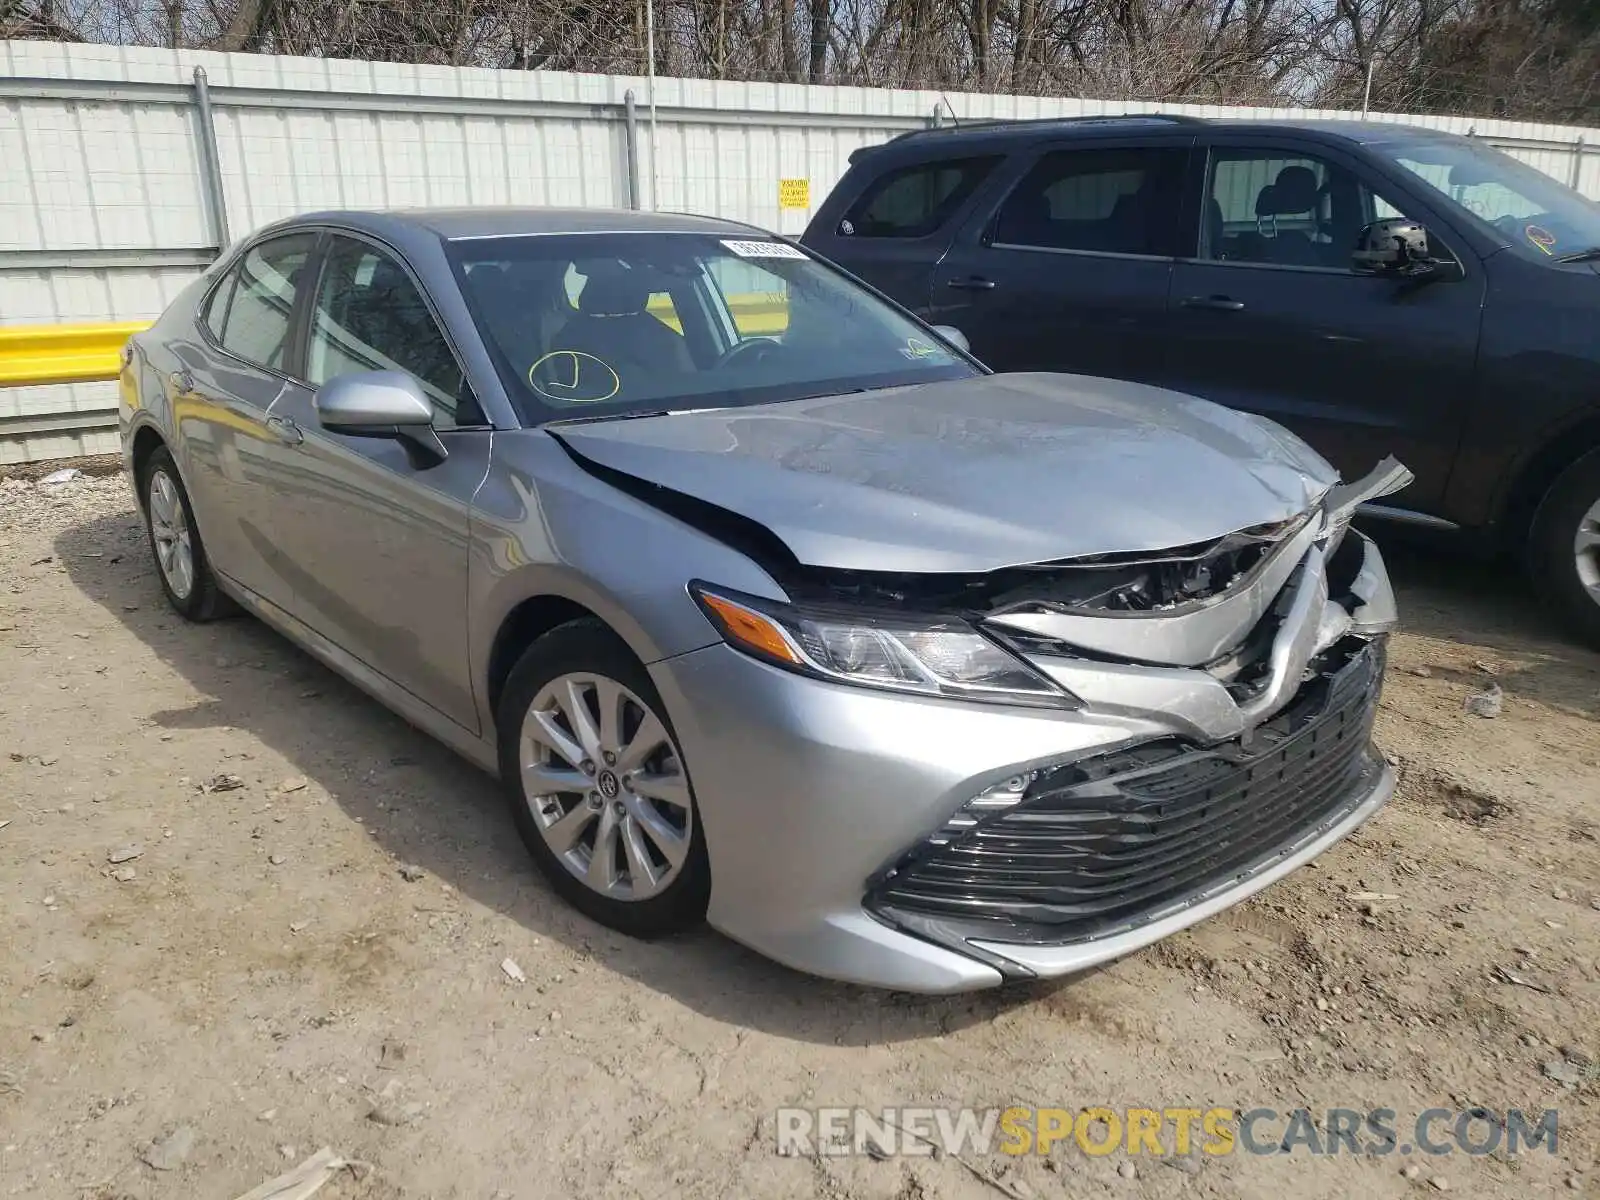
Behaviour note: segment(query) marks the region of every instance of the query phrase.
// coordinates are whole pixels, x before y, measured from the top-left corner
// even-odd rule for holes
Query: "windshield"
[[[981,371],[918,324],[788,243],[760,238],[727,239],[701,234],[629,233],[468,239],[450,243],[449,250],[469,307],[490,345],[507,388],[527,424],[576,418],[751,404],[976,376]]]
[[[1600,206],[1540,171],[1486,145],[1474,142],[1420,140],[1373,146],[1482,221],[1508,236],[1519,249],[1540,259],[1551,259],[1600,246]]]

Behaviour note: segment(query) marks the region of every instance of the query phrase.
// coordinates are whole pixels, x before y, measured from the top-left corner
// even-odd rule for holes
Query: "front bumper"
[[[1247,857],[1219,857],[1216,871],[1189,876],[1180,894],[1156,894],[1149,904],[1093,929],[1072,927],[1059,938],[1004,913],[978,926],[932,911],[905,921],[905,906],[884,903],[879,889],[902,863],[941,836],[968,801],[1008,779],[1182,738],[1190,745],[1227,745],[1198,737],[1194,714],[1153,702],[1149,708],[1091,702],[1076,710],[1015,709],[937,700],[827,684],[768,666],[718,644],[654,664],[650,669],[669,711],[692,778],[712,867],[711,925],[762,953],[802,971],[863,984],[919,992],[955,992],[997,985],[1007,979],[1065,975],[1125,955],[1231,906],[1315,857],[1370,818],[1394,792],[1394,774],[1371,749],[1365,724],[1359,729],[1358,761],[1339,790]],[[1151,667],[1143,684],[1205,673]],[[1366,546],[1364,568],[1388,585],[1375,549]],[[1203,845],[1209,831],[1202,811],[1187,835]],[[1382,630],[1373,628],[1356,640],[1382,642]],[[1376,679],[1364,700],[1376,702]]]

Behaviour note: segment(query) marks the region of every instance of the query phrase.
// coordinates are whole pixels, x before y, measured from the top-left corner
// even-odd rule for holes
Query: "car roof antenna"
[[[950,115],[953,126],[959,128],[960,120],[946,94],[941,92],[941,99]]]

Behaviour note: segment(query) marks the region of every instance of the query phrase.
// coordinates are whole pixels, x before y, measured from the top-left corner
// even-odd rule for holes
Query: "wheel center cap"
[[[608,769],[600,771],[597,780],[597,788],[606,799],[615,799],[620,791],[620,783],[615,773]]]

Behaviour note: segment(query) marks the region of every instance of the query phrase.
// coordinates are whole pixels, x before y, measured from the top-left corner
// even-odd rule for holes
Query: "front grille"
[[[935,940],[1066,944],[1114,934],[1143,923],[1260,868],[1365,797],[1379,768],[1369,740],[1383,665],[1384,645],[1351,640],[1335,649],[1287,708],[1240,740],[1205,748],[1166,738],[1055,769],[1038,778],[1017,806],[984,819],[961,834],[919,846],[871,885],[865,903],[881,919]]]

